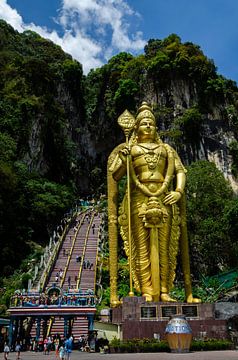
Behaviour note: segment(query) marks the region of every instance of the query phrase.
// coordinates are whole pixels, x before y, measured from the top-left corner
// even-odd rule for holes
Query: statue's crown
[[[155,123],[155,118],[152,112],[152,110],[150,106],[149,106],[147,102],[143,101],[142,104],[138,110],[138,113],[136,119],[136,124],[138,125],[140,121],[144,118],[151,118]]]

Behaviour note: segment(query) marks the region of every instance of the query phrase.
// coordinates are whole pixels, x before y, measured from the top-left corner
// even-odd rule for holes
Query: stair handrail
[[[47,332],[46,337],[49,337],[50,335],[50,334],[54,320],[54,316],[51,316],[50,319],[47,329]]]
[[[100,228],[101,222],[102,224],[102,219],[100,215],[100,220],[98,224],[98,231],[97,242],[96,257],[94,269],[94,292],[95,294],[96,286],[96,279],[97,273],[96,268],[97,270],[98,256],[98,246],[101,235]]]

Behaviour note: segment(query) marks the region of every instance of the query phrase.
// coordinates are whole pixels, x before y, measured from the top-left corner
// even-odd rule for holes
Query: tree
[[[229,262],[232,256],[232,239],[226,231],[227,225],[226,220],[223,216],[225,207],[231,200],[233,196],[231,189],[224,177],[222,173],[218,170],[214,164],[207,161],[198,161],[188,166],[187,183],[187,194],[188,200],[187,204],[188,226],[191,248],[191,262],[194,274],[202,273],[205,275],[212,275],[221,270],[229,267]]]

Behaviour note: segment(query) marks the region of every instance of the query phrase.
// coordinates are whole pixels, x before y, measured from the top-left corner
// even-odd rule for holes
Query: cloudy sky
[[[96,68],[107,62],[110,57],[122,51],[126,51],[135,54],[143,53],[144,46],[150,38],[162,39],[173,33],[179,35],[183,42],[190,41],[200,46],[206,56],[214,60],[220,74],[238,82],[238,0],[126,0],[0,0],[0,18],[4,19],[20,32],[29,29],[37,32],[42,36],[50,39],[59,45],[67,52],[82,63],[85,74],[92,68]]]

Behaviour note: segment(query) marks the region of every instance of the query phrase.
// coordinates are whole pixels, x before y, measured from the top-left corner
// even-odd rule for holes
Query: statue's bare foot
[[[200,303],[201,301],[202,300],[198,298],[194,298],[192,294],[190,294],[187,298],[187,303]]]
[[[176,302],[178,301],[172,298],[166,293],[162,293],[160,297],[162,302]]]
[[[152,295],[144,293],[144,294],[141,295],[146,298],[146,301],[151,302],[153,300]]]

